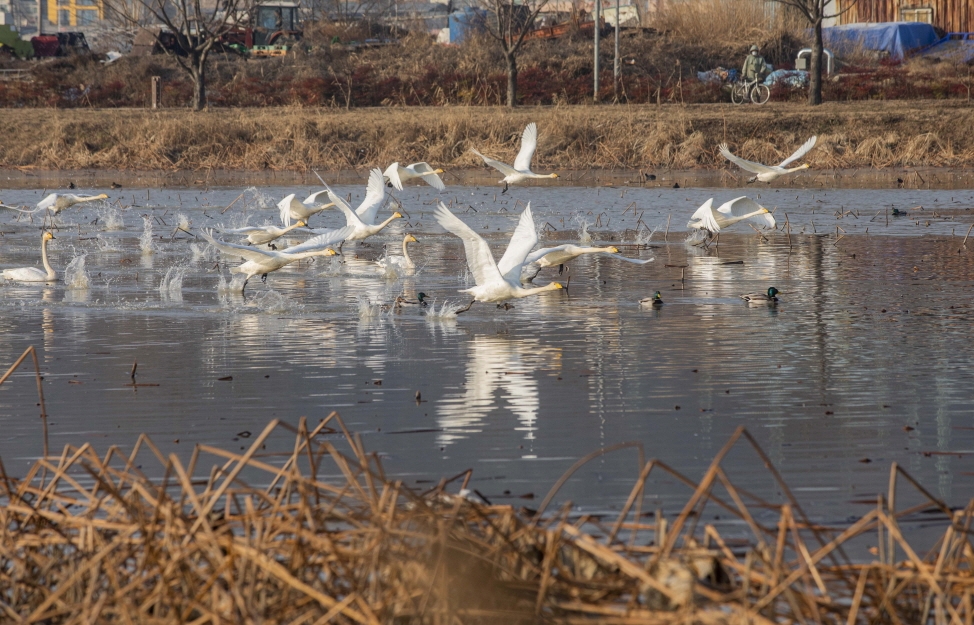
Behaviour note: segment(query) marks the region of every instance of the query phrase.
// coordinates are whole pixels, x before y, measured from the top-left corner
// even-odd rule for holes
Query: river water
[[[887,488],[890,463],[897,462],[938,498],[962,506],[974,492],[974,362],[971,288],[974,284],[974,240],[960,245],[974,218],[974,192],[954,189],[714,189],[545,186],[514,187],[504,196],[495,187],[410,187],[397,195],[407,216],[367,243],[345,245],[341,259],[297,263],[248,285],[246,299],[221,289],[235,260],[221,256],[194,235],[202,228],[275,222],[277,198],[313,188],[86,189],[112,198],[63,211],[48,251],[59,272],[74,261],[68,280],[49,285],[0,284],[0,363],[11,363],[31,344],[41,356],[52,451],[83,442],[129,448],[144,431],[163,451],[188,457],[195,443],[241,448],[273,418],[318,421],[335,409],[371,450],[381,453],[386,472],[417,488],[472,467],[472,487],[494,502],[533,506],[578,457],[628,440],[696,480],[737,427],[747,427],[815,520],[839,524],[864,513]],[[458,317],[412,309],[382,310],[399,294],[427,293],[437,311],[469,301],[458,289],[472,286],[459,240],[443,231],[431,217],[438,197],[502,252],[524,203],[530,202],[545,246],[580,240],[619,245],[625,255],[656,260],[641,266],[593,255],[541,272],[536,285],[558,279],[570,288],[514,302],[511,311],[480,303]],[[8,473],[22,475],[43,450],[33,374],[25,369],[0,387],[0,456]],[[588,512],[613,511],[624,502],[639,468],[632,449],[598,457],[580,469],[556,497]],[[686,219],[709,196],[719,203],[747,193],[775,212],[780,229],[759,234],[743,223],[732,227],[709,249],[684,244]],[[39,266],[40,220],[2,214],[1,268]],[[734,483],[780,502],[782,496],[759,458],[739,444],[724,464]],[[409,249],[420,270],[404,278],[384,274],[373,266],[385,246],[396,252],[406,231],[420,240]],[[646,506],[676,513],[689,491],[662,475],[650,480]],[[737,296],[773,286],[783,292],[778,307],[749,306]],[[41,188],[5,191],[4,204],[34,205],[43,195]],[[339,212],[328,211],[310,219],[315,228],[343,226]],[[637,303],[658,289],[665,303],[658,311]],[[342,183],[336,190],[360,199],[365,186]],[[130,371],[137,360],[137,382],[156,386],[131,387]]]

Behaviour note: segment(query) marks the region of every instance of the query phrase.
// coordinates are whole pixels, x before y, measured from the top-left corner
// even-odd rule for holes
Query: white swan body
[[[277,205],[280,212],[280,219],[284,227],[290,227],[292,220],[306,222],[312,216],[324,210],[333,206],[333,204],[326,204],[318,206],[314,205],[318,196],[326,191],[319,191],[308,196],[305,200],[300,202],[296,200],[295,194],[290,194],[280,201]]]
[[[228,243],[214,239],[210,232],[201,232],[201,236],[223,253],[245,259],[244,263],[231,269],[231,273],[239,273],[245,276],[244,286],[254,275],[265,275],[298,260],[315,256],[333,256],[337,253],[329,247],[343,241],[352,230],[347,227],[337,230],[328,231],[307,241],[300,245],[289,248],[285,251],[264,250],[244,245]]]
[[[499,302],[514,298],[521,298],[563,288],[560,283],[554,282],[543,287],[525,288],[518,284],[521,270],[530,251],[539,241],[529,204],[524,210],[506,251],[500,261],[496,263],[486,241],[472,229],[449,211],[441,201],[433,213],[437,221],[445,229],[463,240],[467,264],[476,283],[475,287],[461,291],[472,295],[474,299],[467,307],[456,312],[467,311],[474,302]]]
[[[781,176],[808,168],[808,163],[792,168],[786,168],[789,164],[801,158],[815,146],[817,136],[813,136],[790,156],[778,165],[770,166],[746,160],[735,155],[730,152],[726,143],[719,144],[719,148],[722,155],[727,159],[745,170],[755,174],[748,182],[760,181],[769,183]]]
[[[710,238],[719,233],[722,228],[726,228],[738,222],[746,220],[752,221],[770,229],[775,226],[775,220],[768,210],[753,200],[745,196],[741,196],[725,203],[715,210],[713,208],[713,198],[708,199],[691,217],[686,227],[705,231]]]
[[[268,225],[264,226],[255,226],[232,229],[221,229],[222,234],[246,235],[247,240],[253,245],[269,244],[275,240],[296,229],[305,227],[306,223],[301,219],[294,224],[285,228],[279,228],[275,226]]]
[[[363,240],[378,233],[396,219],[403,218],[402,214],[398,212],[379,224],[374,223],[380,208],[385,202],[386,197],[382,173],[379,169],[373,169],[370,173],[366,195],[359,207],[354,212],[346,202],[326,186],[326,191],[330,200],[346,217],[347,226],[353,228],[352,233],[345,238],[349,241]]]
[[[530,282],[536,277],[542,268],[563,265],[585,254],[604,254],[626,262],[641,265],[653,262],[655,258],[643,259],[635,259],[621,256],[618,249],[614,246],[602,247],[587,247],[570,244],[565,244],[558,246],[540,249],[529,254],[525,261],[524,270],[521,277],[522,282]],[[532,272],[529,267],[533,266],[538,269]]]
[[[6,279],[21,282],[49,282],[57,280],[57,273],[50,265],[47,254],[47,242],[55,238],[50,232],[46,231],[42,234],[41,249],[41,257],[44,270],[33,267],[21,268],[4,270],[1,275]]]
[[[411,273],[415,271],[416,265],[409,256],[407,246],[408,243],[416,243],[419,241],[411,234],[406,234],[402,244],[402,256],[387,256],[375,262],[382,269],[387,270],[391,269]]]
[[[434,169],[426,162],[415,163],[407,166],[402,166],[397,161],[388,167],[383,174],[383,179],[399,191],[403,191],[403,182],[414,179],[420,178],[431,186],[440,191],[444,190],[445,186],[438,174],[445,172],[441,169]]]
[[[80,203],[109,199],[106,194],[101,194],[93,196],[81,196],[73,194],[63,194],[51,193],[35,205],[34,210],[26,210],[9,206],[2,206],[2,208],[6,208],[20,212],[31,214],[47,210],[55,216],[63,210]]]
[[[506,176],[499,182],[505,185],[504,192],[508,191],[508,185],[522,182],[529,179],[552,178],[559,178],[557,173],[541,175],[530,171],[530,165],[537,146],[537,129],[536,124],[532,122],[525,127],[522,137],[520,150],[512,166],[485,156],[475,149],[470,149],[488,165]]]

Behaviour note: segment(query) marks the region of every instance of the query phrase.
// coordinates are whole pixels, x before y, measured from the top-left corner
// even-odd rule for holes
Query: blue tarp
[[[449,30],[450,38],[449,42],[455,44],[460,43],[471,33],[484,31],[486,23],[486,11],[472,7],[467,7],[460,11],[457,11],[449,15]]]
[[[911,52],[935,43],[938,38],[931,24],[913,22],[892,22],[888,23],[864,24],[852,24],[823,28],[824,46],[838,55],[848,54],[859,48],[875,51],[885,51],[892,60],[902,60]]]
[[[919,56],[956,63],[967,63],[974,60],[974,33],[949,33],[935,44],[918,53]]]

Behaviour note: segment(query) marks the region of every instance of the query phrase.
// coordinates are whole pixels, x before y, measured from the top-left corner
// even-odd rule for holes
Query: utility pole
[[[594,17],[594,86],[593,101],[599,103],[599,74],[600,70],[599,59],[600,33],[601,0],[595,0],[595,5],[593,19]]]
[[[38,19],[37,24],[37,32],[38,36],[43,35],[43,0],[37,0],[37,15]]]
[[[616,0],[615,30],[614,53],[614,99],[618,103],[619,95],[620,73],[621,72],[620,61],[620,0]]]

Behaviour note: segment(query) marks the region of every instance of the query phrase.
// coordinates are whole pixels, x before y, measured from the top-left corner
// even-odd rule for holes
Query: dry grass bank
[[[609,624],[628,625],[820,623],[971,623],[974,553],[970,538],[974,501],[953,512],[893,463],[888,496],[878,495],[876,506],[848,527],[832,528],[813,524],[752,437],[739,427],[698,483],[654,459],[644,463],[617,518],[573,515],[571,504],[552,506],[560,485],[587,462],[634,444],[599,450],[576,463],[535,510],[473,501],[453,493],[471,484],[469,470],[424,492],[386,476],[380,459],[334,414],[314,425],[302,417],[295,428],[274,420],[240,451],[198,444],[188,460],[164,455],[144,434],[129,452],[113,447],[100,456],[90,444],[71,445],[36,462],[23,478],[8,474],[0,463],[0,610],[4,622],[63,624],[88,623],[207,624],[233,623],[348,624]],[[766,467],[775,503],[736,487],[722,460],[735,447],[745,447],[757,465]],[[643,512],[644,494],[658,478],[687,485],[688,500],[676,517]],[[924,552],[904,538],[899,523],[916,522],[920,514],[925,524],[940,522],[945,534]],[[718,511],[731,535],[704,520]]]
[[[472,146],[499,158],[514,159],[522,127],[531,120],[538,123],[541,135],[535,169],[633,168],[646,170],[707,168],[724,165],[716,146],[725,140],[740,156],[764,162],[778,162],[813,133],[819,135],[819,143],[806,160],[815,168],[864,168],[974,165],[974,108],[964,104],[936,102],[831,103],[815,108],[787,103],[740,107],[729,105],[675,105],[524,107],[511,111],[499,108],[457,107],[370,108],[349,110],[291,108],[214,110],[197,114],[182,110],[147,111],[110,109],[32,110],[5,110],[0,120],[0,168],[70,169],[189,170],[224,169],[290,171],[352,169],[423,160],[448,168],[471,167],[480,163],[469,151]]]

